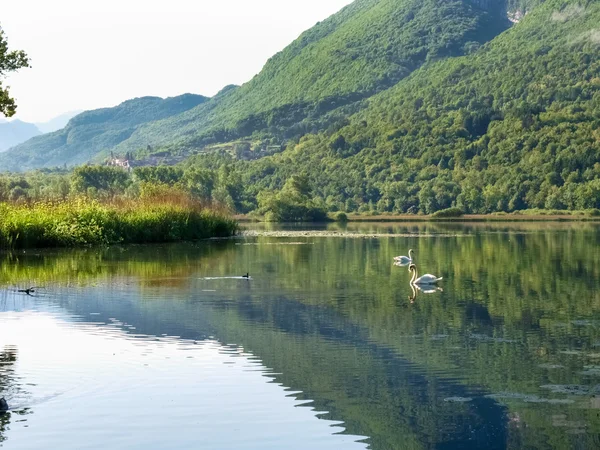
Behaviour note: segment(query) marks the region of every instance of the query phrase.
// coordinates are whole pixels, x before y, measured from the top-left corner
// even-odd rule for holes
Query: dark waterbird
[[[0,398],[0,414],[1,414],[8,411],[9,409],[8,403],[7,402],[4,398]]]
[[[249,273],[249,271],[247,274],[242,276],[242,278],[248,279],[250,278]]]
[[[20,289],[16,292],[23,293],[24,293],[28,295],[32,295],[31,294],[36,292],[36,289],[38,289],[38,287],[29,287],[31,288],[24,289]]]

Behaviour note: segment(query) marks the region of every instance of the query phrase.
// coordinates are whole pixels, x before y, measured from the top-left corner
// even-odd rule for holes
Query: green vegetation
[[[196,152],[215,142],[227,142],[251,135],[277,145],[315,130],[323,130],[344,123],[348,115],[364,107],[363,100],[394,85],[425,63],[471,52],[510,26],[499,1],[493,2],[494,8],[487,10],[460,0],[358,0],[304,33],[288,47],[271,58],[259,74],[241,87],[228,86],[210,100],[170,115],[148,118],[142,126],[142,119],[132,126],[110,127],[108,134],[100,135],[95,128],[105,126],[107,110],[100,110],[91,118],[80,117],[80,127],[32,141],[11,151],[11,159],[21,158],[20,163],[7,166],[14,170],[80,164],[94,158],[100,151],[112,149],[121,153],[165,147],[167,151],[179,152],[183,148]],[[0,165],[10,162],[0,158]]]
[[[600,209],[600,2],[572,0],[523,1],[358,0],[308,31],[269,61],[261,73],[242,87],[229,86],[215,97],[183,112],[164,115],[163,119],[140,121],[125,138],[91,145],[83,127],[81,145],[68,164],[105,156],[110,147],[129,152],[142,164],[156,165],[158,156],[168,163],[186,160],[176,168],[136,168],[126,183],[131,190],[139,179],[184,188],[195,196],[224,204],[239,213],[265,213],[273,220],[294,220],[327,213],[396,214],[429,214],[456,207],[468,214],[538,210],[587,210]],[[54,145],[38,146],[36,139],[0,158],[1,167],[23,168],[63,164],[63,156],[50,159]],[[287,198],[283,192],[293,176],[304,176],[310,189],[310,198]],[[508,20],[506,11],[528,13],[513,27]],[[24,193],[17,188],[14,197]]]
[[[16,105],[15,101],[10,95],[10,93],[7,87],[3,87],[2,81],[9,73],[14,72],[20,69],[29,67],[29,59],[24,51],[9,51],[8,44],[4,31],[0,27],[0,113],[7,117],[12,117],[16,112]]]
[[[348,222],[348,215],[343,212],[338,212],[335,216],[335,221],[337,222],[344,223]]]
[[[367,108],[351,117],[350,123],[338,129],[304,136],[299,142],[280,154],[249,162],[223,157],[220,163],[232,165],[241,176],[249,202],[263,190],[281,187],[289,177],[299,172],[307,173],[316,197],[325,201],[328,211],[412,213],[430,214],[442,209],[457,207],[468,213],[512,212],[527,209],[583,210],[600,207],[600,143],[597,130],[600,126],[600,42],[595,31],[600,20],[600,3],[591,1],[577,8],[561,1],[548,1],[532,11],[517,25],[472,54],[427,65],[402,82],[374,97]],[[213,158],[196,157],[193,162],[208,167],[218,167]]]
[[[446,208],[448,209],[440,210],[438,211],[433,214],[432,213],[432,218],[456,218],[461,217],[465,214],[464,213],[460,208]]]
[[[0,170],[21,171],[25,169],[44,167],[70,166],[82,164],[94,158],[105,158],[110,156],[109,150],[131,136],[133,132],[143,124],[179,114],[205,102],[208,98],[198,95],[186,94],[181,96],[164,99],[153,97],[146,97],[129,100],[115,107],[83,112],[70,120],[66,127],[58,131],[39,136],[17,146],[0,156]]]
[[[237,225],[225,212],[211,208],[206,208],[183,197],[153,195],[143,197],[134,201],[123,200],[104,203],[83,198],[64,201],[24,204],[0,203],[0,248],[18,249],[22,248],[67,247],[122,243],[142,243],[169,242],[231,236],[237,231]]]
[[[271,222],[300,222],[304,221],[315,222],[319,222],[328,221],[327,212],[324,204],[310,198],[311,190],[309,186],[307,177],[303,176],[293,176],[286,183],[282,190],[276,193],[264,191],[258,197],[259,207],[258,213],[264,216],[266,221]]]
[[[134,151],[147,145],[183,148],[194,151],[216,142],[226,142],[250,136],[275,144],[296,139],[310,132],[337,127],[345,122],[348,116],[366,106],[364,100],[404,79],[423,64],[443,58],[469,53],[510,26],[499,1],[493,2],[490,11],[461,0],[358,0],[311,28],[281,52],[273,56],[258,75],[241,87],[230,87],[207,103],[184,114],[144,126],[118,147],[120,151]]]

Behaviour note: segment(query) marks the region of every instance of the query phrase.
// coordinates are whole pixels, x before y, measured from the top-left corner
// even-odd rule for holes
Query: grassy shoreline
[[[95,245],[159,243],[197,240],[215,237],[226,237],[234,235],[238,230],[238,224],[228,213],[217,208],[204,206],[189,199],[168,199],[152,198],[132,200],[121,200],[103,203],[85,198],[79,198],[64,201],[23,204],[0,203],[0,249],[14,249],[91,246]]]

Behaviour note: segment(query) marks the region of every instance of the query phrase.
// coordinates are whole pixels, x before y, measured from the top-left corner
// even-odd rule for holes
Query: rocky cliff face
[[[536,6],[544,2],[544,0],[465,0],[469,3],[477,7],[487,11],[497,11],[501,17],[506,17],[511,23],[517,23],[530,11]]]

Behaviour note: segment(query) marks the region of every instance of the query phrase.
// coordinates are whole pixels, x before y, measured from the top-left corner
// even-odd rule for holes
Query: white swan
[[[410,280],[411,285],[431,285],[435,284],[443,279],[442,277],[437,277],[434,275],[426,274],[421,277],[417,278],[418,276],[417,268],[415,264],[411,264],[409,267],[409,271],[412,272],[412,277],[411,282]]]
[[[399,261],[394,261],[393,265],[397,267],[406,267],[410,264],[409,262],[403,263]]]
[[[398,256],[394,258],[395,261],[401,265],[406,265],[413,262],[413,251],[411,248],[409,251],[409,256]]]

